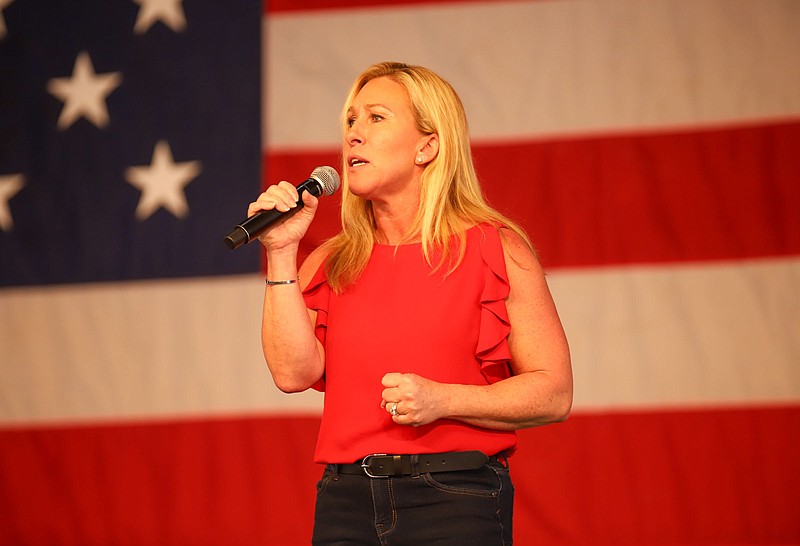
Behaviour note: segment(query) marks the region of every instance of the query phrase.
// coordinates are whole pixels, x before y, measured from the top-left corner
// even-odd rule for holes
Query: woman
[[[456,93],[448,83],[427,68],[383,62],[367,69],[353,84],[343,109],[343,169],[342,232],[310,254],[297,272],[298,246],[315,214],[318,199],[305,192],[301,210],[259,236],[268,256],[262,337],[264,355],[277,387],[288,393],[313,388],[325,390],[325,404],[314,460],[327,465],[318,487],[314,532],[314,544],[511,544],[513,493],[506,460],[516,447],[514,430],[562,421],[570,414],[572,379],[567,341],[536,254],[523,231],[485,203],[472,163],[465,112]],[[284,181],[267,189],[249,208],[249,214],[274,208],[284,211],[294,207],[299,195],[290,183]]]

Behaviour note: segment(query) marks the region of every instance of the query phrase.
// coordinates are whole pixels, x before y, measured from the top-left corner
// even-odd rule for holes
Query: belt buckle
[[[374,453],[369,455],[368,455],[363,458],[360,466],[368,477],[373,478],[388,478],[388,475],[383,476],[381,475],[375,475],[370,472],[369,467],[368,459],[373,457],[386,456],[389,454],[383,453]]]

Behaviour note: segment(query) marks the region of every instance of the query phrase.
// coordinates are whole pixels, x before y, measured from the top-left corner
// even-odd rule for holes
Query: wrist
[[[290,259],[295,261],[299,251],[299,243],[290,243],[282,247],[266,246],[265,244],[265,254],[268,262],[286,259]]]
[[[297,257],[297,247],[293,249],[290,248],[278,250],[270,250],[266,255],[266,278],[271,281],[295,280],[298,278]]]

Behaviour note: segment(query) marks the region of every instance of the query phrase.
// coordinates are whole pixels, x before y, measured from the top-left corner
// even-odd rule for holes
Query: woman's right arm
[[[298,283],[269,285],[265,286],[262,326],[262,348],[268,366],[276,386],[284,392],[297,392],[305,390],[315,384],[324,375],[324,350],[314,334],[315,314],[307,309],[301,291],[309,282],[324,258],[319,250],[314,251],[304,262],[298,275],[297,260],[299,244],[314,216],[318,203],[318,199],[306,191],[303,195],[304,207],[296,213],[268,228],[259,238],[266,251],[267,267],[267,279],[274,281],[300,279]],[[298,198],[296,188],[286,181],[268,188],[249,208],[249,214],[274,208],[285,211],[294,206]]]

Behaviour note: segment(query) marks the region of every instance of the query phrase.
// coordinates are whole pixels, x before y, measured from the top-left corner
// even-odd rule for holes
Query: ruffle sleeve
[[[481,309],[480,324],[476,355],[480,362],[481,373],[490,384],[511,377],[510,363],[511,355],[508,339],[511,328],[505,301],[509,294],[510,288],[500,234],[495,226],[482,226],[482,238],[480,245],[484,266],[484,285],[480,300]]]
[[[316,321],[314,327],[314,332],[317,339],[325,346],[326,342],[328,311],[330,296],[330,290],[325,272],[324,262],[320,266],[310,282],[302,292],[305,303],[307,308],[316,312]],[[324,377],[311,387],[318,391],[325,392],[325,378]]]

